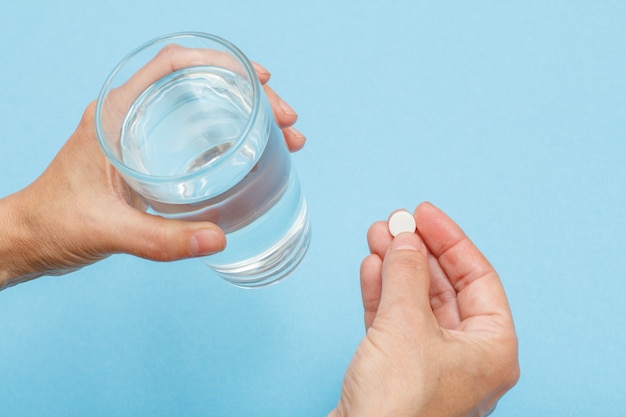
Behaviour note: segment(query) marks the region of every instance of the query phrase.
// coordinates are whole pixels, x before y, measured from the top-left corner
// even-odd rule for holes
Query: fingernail
[[[305,136],[299,131],[293,127],[289,127],[284,129],[283,130],[290,151],[293,152],[298,151],[303,148],[307,140]]]
[[[293,108],[286,103],[286,102],[281,99],[279,99],[279,105],[283,111],[286,115],[297,115],[297,114],[293,109]]]
[[[224,249],[225,245],[223,234],[216,230],[212,229],[202,229],[195,232],[190,239],[190,249],[192,256],[203,256],[212,254],[220,251]]]
[[[294,131],[294,136],[299,139],[302,143],[306,142],[306,136],[303,134],[298,130],[294,128],[292,128],[293,133]]]
[[[399,234],[393,239],[391,247],[391,251],[400,250],[408,250],[419,251],[423,245],[420,238],[414,233],[403,232]]]
[[[262,74],[267,76],[268,79],[271,75],[271,74],[266,68],[259,64],[255,62],[253,62],[253,65],[258,74]]]

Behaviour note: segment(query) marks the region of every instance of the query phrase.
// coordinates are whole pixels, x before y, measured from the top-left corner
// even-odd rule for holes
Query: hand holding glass
[[[99,96],[96,112],[96,130],[101,147],[107,157],[133,189],[142,196],[155,214],[173,218],[209,221],[221,227],[227,235],[227,246],[224,252],[204,258],[206,263],[229,282],[242,287],[262,286],[278,281],[292,273],[306,253],[310,239],[310,228],[305,201],[280,129],[274,120],[271,108],[251,63],[234,45],[216,36],[198,33],[181,33],[158,38],[138,48],[118,64],[106,81]]]

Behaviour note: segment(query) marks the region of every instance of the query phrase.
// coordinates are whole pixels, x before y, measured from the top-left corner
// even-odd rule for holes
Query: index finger
[[[489,262],[458,225],[443,212],[431,204],[423,203],[416,208],[415,213],[417,228],[425,243],[440,265],[457,293],[457,300],[460,317],[462,321],[475,316],[490,315],[496,314],[501,316],[510,317],[510,311],[507,299],[499,277]]]

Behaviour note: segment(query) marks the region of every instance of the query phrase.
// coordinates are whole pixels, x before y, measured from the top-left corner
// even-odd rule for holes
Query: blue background
[[[324,416],[336,404],[344,371],[363,333],[358,276],[359,263],[367,253],[365,234],[370,224],[402,206],[411,209],[422,200],[430,200],[452,215],[496,266],[508,293],[519,334],[522,375],[518,384],[500,403],[495,416],[554,416],[625,415],[626,283],[626,244],[626,3],[619,1],[438,2],[244,1],[113,1],[37,2],[2,0],[0,7],[0,196],[25,187],[42,172],[77,124],[85,106],[94,98],[112,67],[133,48],[157,35],[184,30],[204,31],[226,37],[273,73],[271,84],[300,114],[298,126],[308,137],[307,147],[293,157],[309,202],[314,234],[310,252],[298,272],[280,285],[255,291],[232,288],[196,260],[162,264],[119,255],[65,277],[47,277],[0,292],[0,416]]]

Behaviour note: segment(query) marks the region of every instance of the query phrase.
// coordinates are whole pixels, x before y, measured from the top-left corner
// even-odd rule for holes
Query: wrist
[[[21,201],[23,191],[22,191],[0,199],[0,290],[4,289],[22,282],[30,280],[44,274],[44,272],[38,270],[35,263],[29,258],[34,254],[32,240],[32,231],[19,208],[25,206]]]

